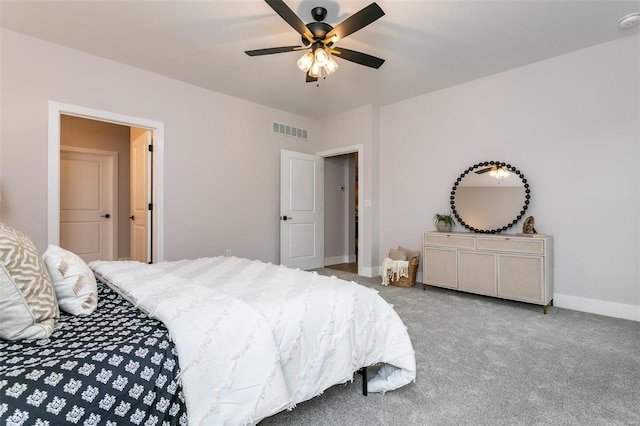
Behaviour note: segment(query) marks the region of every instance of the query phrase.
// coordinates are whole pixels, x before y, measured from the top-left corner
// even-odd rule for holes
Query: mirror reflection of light
[[[510,176],[510,174],[508,171],[501,167],[494,169],[489,172],[489,175],[501,181]]]

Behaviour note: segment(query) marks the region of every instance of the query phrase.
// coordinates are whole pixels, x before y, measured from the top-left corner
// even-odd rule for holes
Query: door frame
[[[164,255],[164,123],[146,119],[54,101],[49,101],[48,106],[48,178],[47,227],[48,243],[59,246],[60,238],[59,224],[60,220],[60,152],[61,146],[60,139],[61,115],[69,115],[93,120],[102,121],[133,127],[145,128],[153,131],[154,151],[152,162],[152,175],[151,179],[153,200],[152,222],[153,262],[164,261]]]
[[[363,154],[364,144],[359,144],[357,145],[349,146],[318,152],[315,155],[325,158],[354,153],[358,153],[358,174],[362,173],[364,169],[363,158],[364,158]],[[363,232],[364,227],[365,217],[363,207],[363,196],[364,192],[363,187],[364,182],[362,178],[358,175],[358,210],[359,214],[358,223],[358,238],[361,239],[365,236]],[[363,253],[359,250],[363,247],[359,240],[359,248],[358,275],[365,276],[372,276],[365,268],[360,260]]]
[[[110,183],[112,187],[112,198],[111,202],[112,206],[112,243],[111,254],[113,259],[118,259],[118,251],[119,247],[118,240],[118,215],[114,213],[118,211],[118,153],[114,151],[102,150],[65,145],[61,145],[60,151],[74,152],[79,153],[91,154],[109,157],[112,163],[112,178]]]

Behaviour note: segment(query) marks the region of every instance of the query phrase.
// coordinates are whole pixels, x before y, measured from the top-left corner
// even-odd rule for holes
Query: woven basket
[[[419,257],[413,257],[409,262],[408,273],[408,277],[400,277],[399,279],[390,281],[390,285],[401,287],[411,287],[415,286],[416,281],[416,277],[419,263]]]

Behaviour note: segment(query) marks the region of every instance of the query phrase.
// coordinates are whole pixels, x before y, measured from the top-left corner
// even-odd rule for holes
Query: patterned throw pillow
[[[53,286],[45,266],[33,241],[29,237],[1,222],[0,223],[0,337],[7,340],[32,339],[46,338],[51,335],[59,315],[59,310]]]
[[[74,315],[89,315],[96,309],[98,300],[98,293],[96,280],[92,271],[81,258],[74,253],[54,245],[50,245],[42,256],[52,280],[58,302],[61,309]]]

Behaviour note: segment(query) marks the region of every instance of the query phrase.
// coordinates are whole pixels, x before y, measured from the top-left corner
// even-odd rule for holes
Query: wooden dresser
[[[514,235],[484,234],[457,232],[425,232],[424,237],[423,280],[423,290],[428,285],[443,287],[473,293],[542,305],[545,314],[553,299],[553,238],[549,236],[522,237]]]

